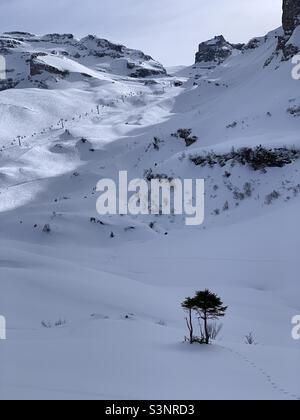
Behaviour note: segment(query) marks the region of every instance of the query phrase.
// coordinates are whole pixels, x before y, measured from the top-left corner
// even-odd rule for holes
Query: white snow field
[[[224,154],[241,147],[300,148],[300,116],[287,110],[300,107],[299,83],[291,78],[292,65],[275,57],[269,66],[263,66],[274,51],[278,30],[263,38],[257,47],[233,55],[215,68],[199,64],[189,68],[173,69],[171,77],[161,73],[153,78],[132,78],[112,61],[101,72],[93,59],[80,63],[52,54],[41,58],[47,65],[70,72],[67,78],[58,76],[46,90],[22,84],[0,93],[0,312],[7,320],[7,341],[0,341],[0,399],[241,399],[300,400],[300,342],[292,339],[292,317],[300,313],[299,253],[300,159],[295,159],[282,166],[255,170],[250,166],[228,160],[221,165],[212,162],[196,166],[189,158],[209,153]],[[131,178],[144,176],[151,169],[153,173],[185,178],[206,178],[206,222],[200,227],[186,227],[182,216],[99,216],[96,212],[96,184],[102,177],[117,179],[119,171],[127,170]],[[190,345],[182,342],[187,333],[181,301],[206,287],[220,295],[229,309],[221,333],[211,346]],[[184,141],[171,135],[181,128],[190,128],[199,140],[187,148]],[[251,331],[255,337],[255,345],[247,345],[245,337]],[[89,79],[75,78],[79,73],[90,74]],[[49,224],[51,232],[42,231]]]

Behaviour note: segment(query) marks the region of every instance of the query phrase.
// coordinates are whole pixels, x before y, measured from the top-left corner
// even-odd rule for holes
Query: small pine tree
[[[199,317],[204,323],[205,344],[209,344],[211,336],[210,338],[208,320],[215,320],[221,317],[224,317],[228,307],[224,306],[223,302],[217,295],[206,289],[205,291],[201,291],[197,292],[195,298],[192,299],[193,304],[196,311]]]

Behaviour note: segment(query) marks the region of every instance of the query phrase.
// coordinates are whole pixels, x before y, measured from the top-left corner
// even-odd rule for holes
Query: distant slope
[[[0,81],[0,90],[14,87],[23,88],[31,87],[46,88],[54,88],[56,84],[62,80],[70,81],[81,80],[88,78],[101,78],[101,72],[109,73],[137,78],[152,77],[166,74],[164,67],[149,56],[140,51],[129,49],[122,45],[117,45],[103,39],[90,35],[78,41],[71,34],[52,34],[41,37],[25,33],[13,32],[0,35],[0,53],[6,58],[7,80]]]

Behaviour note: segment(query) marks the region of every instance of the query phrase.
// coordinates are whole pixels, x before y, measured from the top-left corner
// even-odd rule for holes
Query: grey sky
[[[0,7],[0,15],[1,31],[19,30],[42,34],[53,32],[70,32],[79,37],[89,34],[94,34],[131,47],[141,49],[166,65],[189,64],[193,62],[198,43],[221,33],[229,40],[233,42],[244,42],[255,36],[261,35],[281,25],[281,10],[282,0],[149,0],[61,0],[57,1],[49,0],[1,0]]]

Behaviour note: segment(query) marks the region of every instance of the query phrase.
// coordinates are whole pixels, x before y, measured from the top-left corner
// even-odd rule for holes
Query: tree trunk
[[[189,318],[186,318],[186,321],[187,325],[190,335],[189,341],[191,345],[192,343],[193,345],[193,328],[192,315],[192,311],[190,308],[189,313]]]
[[[204,316],[204,320],[205,336],[205,341],[208,346],[210,339],[208,328],[208,321],[206,312],[205,312]]]
[[[192,310],[189,311],[190,323],[190,344],[193,344],[193,330],[192,315]]]

